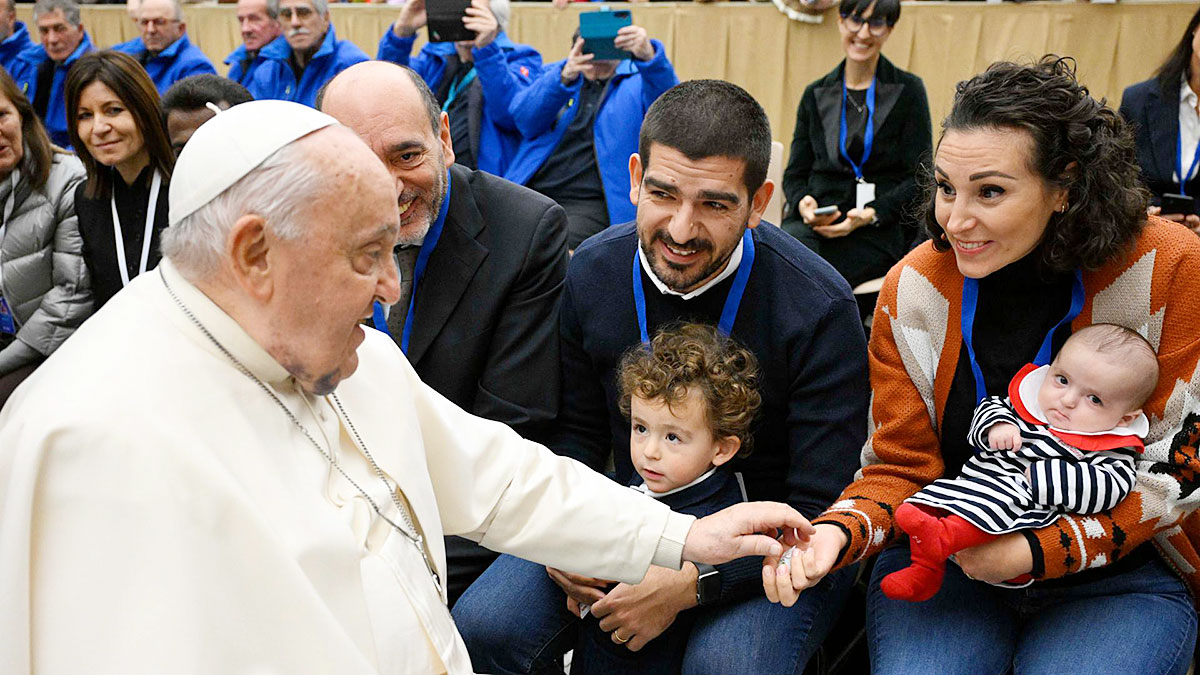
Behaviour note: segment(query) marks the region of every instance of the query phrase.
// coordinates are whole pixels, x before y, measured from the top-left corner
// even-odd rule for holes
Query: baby
[[[1007,400],[991,396],[980,403],[973,416],[969,439],[979,452],[965,463],[957,479],[939,479],[916,493],[896,510],[895,523],[909,535],[912,565],[884,577],[880,588],[889,598],[916,601],[929,600],[941,587],[947,558],[962,549],[977,546],[1007,532],[1050,525],[1065,513],[1092,514],[1113,508],[1131,491],[1136,479],[1135,460],[1150,425],[1140,409],[1158,385],[1158,364],[1153,347],[1138,333],[1113,324],[1095,324],[1072,334],[1049,366],[1026,365],[1010,382]],[[1025,575],[1004,583],[1010,586],[1028,585],[1032,577]]]
[[[643,481],[636,488],[682,513],[702,517],[745,500],[739,476],[721,467],[737,456],[745,456],[751,445],[750,425],[762,400],[757,390],[757,363],[753,354],[705,324],[675,324],[658,333],[648,346],[639,345],[624,354],[618,368],[621,408],[631,421],[630,446],[632,464]],[[580,630],[572,662],[572,675],[659,672],[679,672],[690,628],[701,608],[681,612],[666,631],[632,653],[625,644],[637,638],[620,626],[605,631],[595,616],[586,618]]]

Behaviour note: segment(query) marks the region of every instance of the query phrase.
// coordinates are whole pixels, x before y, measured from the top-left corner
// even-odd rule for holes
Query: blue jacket
[[[315,107],[316,94],[321,87],[341,71],[357,63],[369,60],[368,56],[350,41],[337,39],[333,25],[331,23],[320,47],[302,73],[301,81],[297,83],[290,63],[291,47],[284,39],[277,39],[262,49],[259,56],[264,61],[255,71],[254,76],[246,86],[256,99],[276,99],[292,101]]]
[[[190,43],[189,37],[185,34],[147,62],[145,68],[161,96],[177,81],[192,75],[207,73],[216,74],[215,68],[202,51]],[[112,46],[113,50],[127,53],[138,59],[147,51],[141,37]]]
[[[67,70],[83,55],[95,50],[89,35],[85,32],[79,45],[64,62],[55,66],[50,93],[43,122],[52,142],[66,149],[71,149],[65,105],[65,95],[64,90]],[[24,65],[21,69],[26,73],[16,81],[32,104],[36,96],[37,80],[37,73],[39,66],[50,58],[43,47],[38,43],[22,52],[19,59]]]
[[[520,145],[521,138],[510,111],[515,95],[531,85],[542,69],[542,56],[532,47],[512,42],[504,32],[500,32],[492,43],[482,48],[473,48],[472,53],[482,92],[482,105],[479,113],[478,130],[472,129],[477,168],[501,176]],[[416,57],[409,58],[416,37],[400,38],[389,28],[380,40],[376,58],[411,67],[420,75],[432,90],[437,91],[444,76],[447,58],[455,53],[455,43],[426,43]]]
[[[20,55],[29,48],[37,45],[31,39],[25,24],[19,21],[15,23],[13,33],[0,43],[0,63],[15,81],[20,82],[22,77],[26,77],[27,64],[19,59]]]
[[[593,127],[595,153],[606,199],[611,225],[635,219],[636,208],[629,200],[628,158],[637,151],[640,127],[646,110],[663,93],[679,82],[660,41],[652,40],[656,55],[646,63],[633,59],[623,61],[617,69],[600,104]],[[562,60],[548,65],[532,86],[517,94],[512,107],[513,118],[524,140],[504,177],[523,186],[533,177],[557,147],[576,113],[582,85],[582,75],[566,88],[561,83]]]
[[[227,77],[244,86],[248,86],[257,70],[265,60],[262,52],[272,45],[282,41],[286,47],[286,39],[281,35],[263,47],[250,63],[243,72],[243,63],[247,58],[248,52],[244,45],[240,45],[224,60],[225,64],[230,66]]]

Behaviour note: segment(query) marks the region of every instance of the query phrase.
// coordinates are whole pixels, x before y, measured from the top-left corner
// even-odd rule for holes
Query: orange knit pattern
[[[1116,323],[1141,332],[1156,348],[1162,369],[1158,387],[1144,409],[1152,424],[1133,493],[1110,511],[1087,516],[1067,515],[1037,532],[1045,563],[1044,578],[1053,578],[1108,564],[1152,538],[1166,561],[1187,581],[1195,597],[1200,597],[1200,517],[1187,517],[1200,503],[1200,371],[1200,238],[1182,226],[1152,217],[1132,252],[1099,270],[1082,275],[1088,299],[1073,328],[1100,322]],[[842,524],[852,536],[838,567],[880,552],[897,534],[892,517],[896,506],[944,473],[938,431],[962,344],[960,321],[962,281],[951,252],[938,252],[928,242],[912,252],[889,272],[876,307],[869,350],[872,393],[871,432],[863,451],[863,468],[834,504],[816,521]]]

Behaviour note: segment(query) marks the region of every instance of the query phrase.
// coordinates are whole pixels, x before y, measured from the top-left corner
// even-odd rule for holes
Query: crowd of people
[[[37,0],[33,14],[40,43],[0,0],[0,598],[0,661],[15,672],[158,671],[183,665],[202,671],[533,673],[586,673],[802,672],[828,636],[866,569],[866,638],[873,672],[1187,672],[1196,639],[1200,528],[1194,519],[1200,439],[1200,226],[1194,196],[1200,161],[1200,9],[1154,78],[1128,88],[1117,112],[1089,95],[1067,58],[995,64],[960,84],[935,144],[924,84],[880,53],[901,15],[899,0],[841,0],[837,22],[845,59],[803,91],[782,186],[767,179],[773,137],[764,109],[740,86],[716,80],[679,81],[661,43],[636,24],[621,28],[612,43],[626,58],[597,60],[577,33],[566,59],[552,63],[507,36],[508,0],[472,0],[462,21],[475,39],[413,45],[429,19],[424,0],[409,0],[380,40],[375,60],[336,34],[324,0],[239,0],[242,41],[223,77],[191,41],[178,0],[143,0],[133,11],[140,38],[96,50],[74,0]],[[762,219],[777,188],[787,197],[781,224]],[[877,304],[850,289],[883,277]]]

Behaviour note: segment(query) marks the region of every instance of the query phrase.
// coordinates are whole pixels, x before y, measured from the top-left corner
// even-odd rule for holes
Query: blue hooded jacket
[[[190,43],[188,36],[185,34],[147,62],[145,68],[161,96],[177,81],[192,75],[207,73],[216,74],[215,68],[202,51]],[[143,54],[147,51],[141,37],[112,46],[113,50],[129,54],[140,61]]]
[[[531,85],[542,69],[541,54],[530,46],[513,43],[502,30],[488,46],[471,49],[482,92],[477,158],[477,169],[501,176],[519,147],[521,137],[510,112],[515,95]],[[448,57],[455,53],[455,43],[449,42],[425,44],[416,57],[410,57],[415,37],[400,38],[389,28],[380,40],[377,58],[410,67],[419,74],[430,88],[436,91],[442,82]]]
[[[24,22],[17,21],[14,25],[13,33],[7,38],[0,42],[0,65],[19,83],[23,77],[27,77],[28,64],[20,60],[20,56],[25,50],[38,45],[31,40]]]
[[[593,140],[598,168],[603,186],[611,225],[634,220],[637,208],[628,199],[629,187],[628,159],[638,148],[639,131],[645,112],[660,95],[679,82],[660,41],[651,40],[656,54],[648,61],[625,60],[619,65],[608,86],[593,123]],[[577,111],[583,80],[582,74],[568,86],[563,86],[561,79],[562,60],[546,66],[541,75],[531,86],[516,95],[512,108],[513,118],[524,140],[503,177],[524,186],[534,176],[558,146]]]
[[[43,120],[44,125],[52,142],[60,147],[71,149],[65,105],[65,82],[68,70],[80,57],[95,50],[89,35],[85,32],[79,45],[62,63],[55,66],[45,116]],[[22,69],[26,74],[16,81],[31,103],[35,101],[37,86],[37,73],[39,66],[51,58],[39,43],[27,49],[18,57],[24,65]]]
[[[270,46],[282,41],[286,46],[286,39],[281,35],[263,47],[243,72],[243,63],[247,58],[248,52],[244,44],[239,46],[224,60],[225,64],[231,66],[226,77],[248,87],[253,78],[254,73],[265,60],[262,52]]]
[[[333,25],[331,23],[321,45],[302,73],[301,80],[297,83],[290,63],[291,47],[284,39],[277,39],[262,49],[259,55],[263,62],[256,68],[253,78],[245,85],[256,99],[275,99],[296,102],[315,107],[316,94],[322,86],[343,70],[357,63],[369,60],[368,56],[349,40],[337,40]]]

